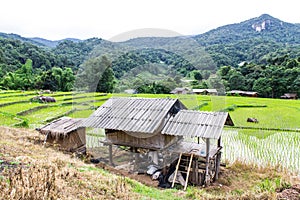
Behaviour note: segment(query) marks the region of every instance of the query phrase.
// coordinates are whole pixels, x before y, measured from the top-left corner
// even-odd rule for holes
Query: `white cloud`
[[[100,37],[108,39],[123,32],[144,28],[157,28],[171,30],[183,34],[197,34],[225,24],[236,23],[267,13],[284,21],[295,23],[300,21],[300,12],[298,12],[298,1],[294,0],[287,0],[283,1],[275,0],[245,0],[241,1],[235,0],[212,0],[208,1],[190,0],[177,0],[172,1],[168,0],[153,0],[149,1],[133,0],[106,0],[102,1],[98,0],[25,0],[5,0],[1,2],[0,23],[0,32],[11,32],[30,37],[37,36],[49,39],[60,39],[68,37],[74,37],[83,39],[93,37]]]

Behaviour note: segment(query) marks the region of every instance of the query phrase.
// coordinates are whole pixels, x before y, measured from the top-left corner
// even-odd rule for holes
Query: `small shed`
[[[37,129],[40,133],[46,135],[45,142],[56,144],[59,144],[61,149],[67,151],[74,152],[78,152],[85,153],[86,137],[86,132],[84,127],[79,127],[82,122],[83,119],[77,118],[76,118],[63,117],[53,121],[42,127]]]
[[[297,99],[298,98],[296,93],[286,93],[279,98],[283,99]]]
[[[176,88],[174,89],[169,93],[174,94],[188,94],[190,90],[187,88]]]
[[[101,106],[89,117],[83,122],[83,126],[88,127],[105,129],[106,138],[106,142],[111,144],[127,146],[137,148],[144,148],[154,150],[159,150],[171,144],[169,143],[175,142],[178,138],[177,136],[167,135],[162,135],[161,131],[169,119],[171,117],[175,115],[182,109],[187,109],[178,99],[164,98],[147,98],[115,97],[109,99]]]
[[[202,95],[217,95],[218,93],[216,89],[193,89],[193,93],[195,94]]]
[[[221,135],[224,125],[234,126],[234,124],[228,112],[206,112],[187,110],[180,110],[175,117],[170,118],[170,119],[162,131],[162,134],[177,136],[182,136],[186,138],[198,138],[198,143],[188,142],[183,142],[178,145],[170,147],[170,151],[180,154],[177,165],[177,171],[179,170],[183,173],[187,174],[186,177],[187,181],[197,185],[208,185],[218,178],[221,156]],[[200,144],[200,139],[204,139],[205,143]],[[182,158],[186,161],[182,163]],[[192,175],[188,176],[190,172]],[[174,177],[178,176],[176,173]],[[186,166],[190,166],[187,169]],[[181,166],[184,169],[180,169]]]
[[[232,96],[237,95],[248,97],[258,97],[258,93],[254,91],[246,91],[236,90],[232,90],[226,93]]]

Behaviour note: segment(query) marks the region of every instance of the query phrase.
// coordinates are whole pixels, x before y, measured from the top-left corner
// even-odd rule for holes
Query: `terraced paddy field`
[[[32,92],[2,91],[0,94],[0,113],[1,125],[12,126],[27,126],[31,128],[35,128],[47,123],[62,116],[68,116],[87,117],[98,107],[106,100],[108,99],[110,95],[97,93],[84,93],[62,92],[58,92],[51,94],[43,94],[43,96],[50,96],[55,98],[56,102],[46,103],[41,103],[33,101],[32,100],[33,97],[38,96],[38,92]],[[83,116],[81,114],[81,113],[87,113]]]
[[[278,165],[295,173],[300,175],[300,136],[300,100],[289,100],[258,98],[194,95],[147,94],[126,95],[128,96],[156,98],[178,98],[185,104],[188,109],[207,111],[228,111],[235,125],[234,127],[225,127],[223,135],[224,156],[223,157],[223,162],[233,162],[237,160],[245,162],[255,163],[261,166],[271,165],[274,166]],[[86,118],[91,114],[109,98],[113,96],[124,96],[124,94],[81,93],[69,92],[56,92],[52,94],[44,94],[44,96],[51,96],[56,99],[56,103],[45,103],[31,102],[31,98],[37,96],[37,92],[5,91],[0,91],[0,125],[22,127],[37,128],[53,120],[63,116],[67,116],[75,118]],[[92,136],[88,142],[89,146],[94,146],[99,143],[97,137]],[[246,121],[248,117],[257,118],[260,123],[250,123]],[[104,137],[101,134],[99,138]]]

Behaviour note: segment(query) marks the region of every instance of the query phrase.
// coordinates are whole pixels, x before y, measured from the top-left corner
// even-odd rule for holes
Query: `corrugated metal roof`
[[[78,118],[62,117],[49,123],[46,125],[38,129],[39,132],[43,134],[46,134],[51,133],[51,135],[66,135],[71,132],[77,129],[84,119]]]
[[[180,110],[174,117],[170,118],[166,125],[162,131],[163,134],[174,135],[179,135],[187,137],[198,137],[218,139],[220,137],[224,124],[229,125],[233,125],[233,124],[229,115],[227,112],[205,112],[186,110]]]
[[[215,89],[193,89],[192,91],[195,93],[201,93],[205,92],[212,93],[217,93],[217,90]]]
[[[180,109],[185,108],[183,104],[177,99],[163,98],[135,98],[115,97],[108,100],[100,107],[88,118],[83,122],[82,126],[98,128],[111,129],[132,132],[149,133],[153,133],[161,130],[157,130],[167,121],[166,117],[170,110],[175,106],[179,106],[177,112]]]

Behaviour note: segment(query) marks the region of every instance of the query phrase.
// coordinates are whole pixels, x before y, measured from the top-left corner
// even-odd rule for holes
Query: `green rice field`
[[[259,98],[241,97],[235,97],[196,95],[180,95],[160,94],[158,95],[148,94],[127,95],[127,96],[157,98],[178,98],[189,109],[207,111],[228,111],[235,125],[234,127],[225,127],[222,137],[223,149],[223,155],[222,157],[224,162],[233,162],[237,160],[244,162],[254,163],[260,166],[268,165],[277,166],[282,169],[286,169],[300,175],[300,100],[290,100]],[[53,120],[63,116],[67,116],[75,118],[86,118],[91,114],[109,98],[113,96],[125,96],[121,94],[81,93],[63,92],[56,92],[52,94],[44,94],[44,96],[51,96],[56,99],[56,103],[41,103],[29,101],[32,97],[37,96],[37,92],[31,91],[27,92],[15,91],[0,91],[0,125],[5,126],[23,126],[31,128],[37,128]],[[246,121],[248,117],[254,118],[258,119],[259,123],[250,123]],[[89,136],[88,139],[95,140],[95,138]],[[87,144],[93,146],[91,142],[87,141]]]

